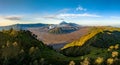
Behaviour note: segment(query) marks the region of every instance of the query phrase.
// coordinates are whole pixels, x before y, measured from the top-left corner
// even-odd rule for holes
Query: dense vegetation
[[[81,65],[90,65],[88,64],[93,65],[119,65],[120,61],[120,47],[119,49],[120,41],[120,34],[119,30],[120,30],[119,28],[105,27],[100,28],[102,27],[98,28],[94,28],[90,29],[93,30],[89,32],[89,33],[78,40],[66,45],[66,46],[62,48],[61,53],[67,56],[72,57],[78,57],[80,56],[83,60],[83,62],[81,62]]]
[[[72,42],[65,45],[62,49],[65,49],[71,47],[77,46],[81,46],[85,44],[88,40],[95,36],[99,33],[103,33],[103,31],[112,31],[110,32],[115,31],[120,31],[120,28],[108,27],[93,27],[89,28],[92,29],[88,32],[89,33],[83,36],[78,40]],[[108,34],[109,34],[109,33],[108,32]]]
[[[109,27],[109,30],[104,27],[102,28],[93,28],[90,30],[94,31],[94,32],[89,32],[84,38],[87,36],[90,39],[82,40],[85,41],[83,45],[77,45],[80,41],[79,42],[77,41],[75,45],[62,49],[61,53],[57,52],[50,47],[45,45],[40,41],[39,42],[36,38],[37,36],[29,31],[21,30],[19,31],[11,29],[9,30],[4,30],[0,32],[0,65],[120,65],[120,46],[119,48],[120,43],[119,38],[120,40],[120,33],[118,28],[113,28]],[[94,34],[95,32],[95,31],[99,31],[100,30],[101,32]],[[88,36],[88,35],[93,35],[89,37]],[[61,54],[62,53],[64,54]]]
[[[0,32],[0,65],[47,65],[52,64],[59,65],[58,62],[60,62],[61,56],[62,58],[65,57],[61,54],[57,53],[53,50],[52,50],[41,42],[42,41],[38,41],[36,38],[36,35],[32,34],[30,33],[32,32],[21,30],[22,31],[18,31],[11,29],[9,30],[4,30]]]
[[[37,63],[39,63],[38,59],[39,60],[41,59],[40,54],[41,52],[39,51],[43,50],[41,49],[45,47],[42,42],[38,42],[35,38],[36,37],[35,35],[31,36],[31,33],[28,31],[18,31],[11,29],[9,30],[4,30],[1,32],[0,33],[0,47],[1,45],[0,50],[0,64],[3,65],[23,65],[23,64],[27,65],[32,64],[36,62]]]
[[[85,42],[84,45],[80,46],[75,46],[67,48],[62,50],[64,52],[62,53],[68,56],[73,56],[71,55],[75,56],[79,56],[82,55],[89,54],[89,52],[95,50],[91,48],[94,48],[92,47],[101,48],[108,48],[110,46],[116,44],[114,43],[119,44],[120,44],[120,32],[116,31],[111,31],[113,32],[109,31],[105,31],[101,32],[97,34],[93,37]]]

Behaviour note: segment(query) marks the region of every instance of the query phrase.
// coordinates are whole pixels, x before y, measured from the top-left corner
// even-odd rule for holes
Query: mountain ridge
[[[99,26],[101,27],[92,27],[90,32],[89,30],[89,33],[82,37],[80,39],[67,44],[62,48],[60,49],[62,50],[69,47],[80,46],[81,46],[88,40],[97,34],[106,30],[113,31],[117,30],[120,31],[120,28],[108,27],[103,27]]]
[[[9,30],[11,28],[18,30],[23,29],[21,30],[25,30],[29,28],[38,27],[48,26],[48,24],[38,23],[34,24],[17,24],[6,26],[0,26],[0,30],[5,29],[5,30]]]

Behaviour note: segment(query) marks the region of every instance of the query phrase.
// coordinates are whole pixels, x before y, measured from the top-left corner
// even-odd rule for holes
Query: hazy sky
[[[120,0],[0,0],[0,26],[9,25],[19,23],[51,23],[55,24],[59,23],[64,20],[64,21],[76,23],[84,25],[111,25],[120,24]]]

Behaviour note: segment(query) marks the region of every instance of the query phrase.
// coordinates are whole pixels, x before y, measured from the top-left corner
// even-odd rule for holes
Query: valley
[[[54,47],[52,48],[57,48],[58,47],[59,51],[61,47],[62,48],[65,44],[69,43],[78,39],[86,34],[88,34],[86,33],[90,30],[89,29],[88,27],[81,27],[80,29],[71,33],[63,34],[55,34],[47,33],[49,32],[42,30],[44,29],[38,28],[29,28],[29,29],[33,34],[37,35],[37,39],[42,41],[45,43],[43,44],[49,45]],[[57,47],[55,47],[56,45]],[[62,43],[62,44],[61,45],[61,43]]]
[[[0,0],[0,65],[120,65],[120,0]]]
[[[3,65],[6,63],[8,64],[6,65],[13,64],[13,61],[20,61],[16,63],[18,64],[17,65],[21,64],[34,65],[40,65],[38,64],[47,65],[51,64],[54,65],[61,65],[66,65],[71,64],[71,62],[76,64],[77,65],[83,65],[87,63],[85,62],[90,63],[86,65],[97,65],[95,64],[109,65],[108,60],[110,59],[114,60],[112,63],[112,64],[117,65],[119,64],[119,56],[120,58],[119,52],[120,46],[119,48],[120,40],[120,28],[116,27],[108,26],[81,26],[74,23],[68,23],[64,21],[59,24],[36,24],[19,24],[8,26],[1,27],[0,37],[0,41],[1,49],[0,47],[1,55],[1,59],[0,57],[1,63]],[[101,63],[100,63],[96,60],[101,59]],[[10,59],[11,60],[6,60],[6,58]],[[23,56],[22,59],[19,57]],[[28,61],[24,62],[24,60],[26,60]],[[9,55],[13,55],[12,57]],[[28,59],[32,59],[31,60],[27,60]],[[18,60],[15,59],[17,58]],[[13,48],[13,52],[12,50]],[[22,56],[21,54],[22,52]]]
[[[3,65],[7,64],[8,65],[30,65],[40,65],[38,64],[47,65],[51,64],[54,65],[67,65],[73,63],[75,63],[75,65],[79,65],[86,64],[86,62],[90,64],[87,65],[95,65],[97,64],[108,65],[110,64],[108,60],[111,59],[115,61],[111,61],[113,65],[119,65],[119,60],[120,54],[119,56],[120,50],[119,52],[120,47],[119,46],[120,42],[119,37],[120,39],[120,28],[111,27],[105,26],[98,26],[96,27],[82,27],[78,30],[71,33],[61,34],[53,34],[49,33],[46,29],[46,27],[32,28],[27,29],[29,30],[15,30],[11,28],[10,30],[4,30],[0,31],[0,49],[1,53],[0,63]],[[101,62],[96,61],[101,58]],[[13,63],[16,62],[16,64]],[[45,42],[46,41],[48,42]]]

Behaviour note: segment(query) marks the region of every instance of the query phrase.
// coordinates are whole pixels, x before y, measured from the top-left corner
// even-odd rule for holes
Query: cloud
[[[78,6],[76,9],[76,11],[87,11],[87,9],[82,7],[83,6]]]
[[[86,17],[94,17],[92,18],[96,17],[99,18],[97,17],[102,17],[102,16],[94,14],[82,13],[84,14],[71,14],[67,13],[65,14],[66,13],[62,14],[52,15],[43,16],[42,18],[47,19],[51,20],[49,19],[58,20],[64,20],[68,18],[70,19],[73,18]]]
[[[2,17],[0,17],[0,26],[5,26],[17,23],[16,21],[9,20]]]
[[[60,14],[57,16],[62,17],[102,17],[100,15],[92,14],[84,13],[82,14]]]
[[[43,16],[41,17],[45,19],[49,19],[60,20],[65,20],[63,18],[59,17],[59,14],[64,14],[68,12],[69,11],[71,10],[69,8],[65,8],[60,10],[54,14],[50,15]],[[39,19],[38,17],[37,19]]]
[[[19,15],[10,15],[2,16],[1,14],[0,19],[0,26],[4,26],[14,24],[18,24],[16,23],[22,22],[23,16]]]
[[[61,20],[63,20],[67,18],[71,18],[82,17],[102,17],[102,16],[94,14],[83,13],[81,14],[69,13],[67,12],[71,10],[69,8],[65,8],[61,10],[60,10],[55,14],[43,16],[42,18],[47,19]],[[76,9],[76,11],[86,11],[88,9],[81,7],[83,6],[78,6]]]
[[[50,19],[61,20],[65,20],[62,18],[58,17],[58,15],[50,15],[42,17],[46,19]]]
[[[120,19],[120,16],[110,16],[110,18],[119,19]]]
[[[56,13],[65,13],[69,11],[71,9],[65,8],[60,10]]]
[[[0,16],[0,19],[11,20],[11,21],[16,20],[21,20],[22,18],[22,16],[16,15],[10,15],[6,16]]]
[[[23,18],[20,16],[7,16],[3,18],[6,18],[4,19],[11,20],[21,20]]]

